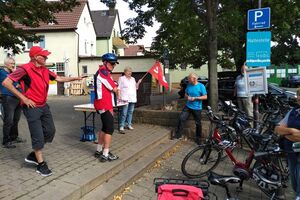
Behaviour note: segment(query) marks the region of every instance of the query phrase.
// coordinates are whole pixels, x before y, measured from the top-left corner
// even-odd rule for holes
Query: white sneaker
[[[128,126],[129,131],[130,130],[131,130],[135,129],[131,126]]]
[[[119,131],[120,129],[120,131],[124,131],[124,127],[120,127]]]

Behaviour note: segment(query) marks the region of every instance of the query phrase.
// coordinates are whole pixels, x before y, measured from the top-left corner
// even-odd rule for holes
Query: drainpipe
[[[77,42],[77,76],[79,76],[79,35],[76,31],[75,29],[75,33],[77,34],[77,39],[78,37]]]

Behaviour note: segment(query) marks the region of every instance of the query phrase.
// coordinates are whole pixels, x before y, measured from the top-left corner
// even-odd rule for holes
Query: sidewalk
[[[109,163],[101,163],[93,155],[97,146],[91,142],[80,142],[80,137],[82,133],[81,128],[84,123],[83,113],[74,111],[73,105],[89,103],[89,96],[79,96],[73,97],[54,96],[49,98],[48,103],[52,112],[56,128],[56,134],[53,143],[45,145],[43,152],[46,161],[49,167],[53,171],[53,175],[48,177],[43,177],[35,172],[36,167],[24,162],[24,158],[32,151],[29,131],[25,117],[22,115],[19,126],[20,137],[27,139],[26,143],[17,144],[17,148],[11,149],[0,148],[0,200],[22,199],[53,199],[57,200],[71,197],[79,199],[88,189],[93,187],[94,182],[93,178],[99,177],[104,181],[110,178],[106,173],[109,170],[121,170],[126,166],[128,162],[134,162],[135,158],[130,156],[143,153],[143,149],[148,145],[151,147],[152,143],[161,138],[167,138],[170,131],[168,128],[151,125],[135,124],[135,129],[124,135],[115,133],[113,136],[113,142],[111,148],[112,152],[120,156],[119,160]],[[97,114],[95,120],[95,125],[98,131],[100,125],[100,118]],[[0,122],[1,127],[3,122]]]

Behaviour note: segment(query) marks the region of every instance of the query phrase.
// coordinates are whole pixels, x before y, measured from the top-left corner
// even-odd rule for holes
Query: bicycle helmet
[[[111,63],[115,63],[119,64],[118,60],[117,62],[118,58],[115,54],[111,53],[107,53],[103,55],[102,56],[102,61],[107,61]]]

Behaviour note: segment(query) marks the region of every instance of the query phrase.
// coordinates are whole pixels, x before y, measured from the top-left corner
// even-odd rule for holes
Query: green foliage
[[[0,3],[0,46],[7,49],[11,49],[15,53],[19,53],[24,45],[22,41],[31,41],[38,40],[38,37],[35,36],[33,32],[28,31],[20,29],[16,29],[13,24],[15,22],[30,27],[38,27],[40,22],[49,23],[56,23],[55,16],[54,18],[53,14],[61,11],[65,11],[72,10],[73,7],[79,4],[76,0],[63,0],[52,2],[48,2],[44,0],[2,0]]]
[[[170,66],[174,67],[177,65],[191,65],[194,67],[199,67],[208,61],[208,28],[206,14],[206,0],[122,0],[128,2],[131,9],[137,12],[138,16],[127,20],[126,25],[128,26],[123,32],[123,38],[130,43],[134,43],[139,39],[143,38],[146,31],[145,26],[152,26],[154,18],[162,25],[157,32],[158,35],[152,45],[152,49],[160,55],[162,55],[163,49],[168,48],[170,52]],[[232,69],[234,66],[241,66],[246,59],[246,43],[247,21],[247,10],[257,8],[257,1],[241,0],[219,0],[219,4],[217,16],[218,58],[218,64],[226,68]],[[289,0],[285,1],[279,0],[271,0],[267,1],[262,1],[262,7],[271,7],[271,23],[272,41],[276,44],[272,48],[272,64],[286,63],[291,64],[300,63],[299,37],[297,41],[296,36],[300,36],[300,0]]]

